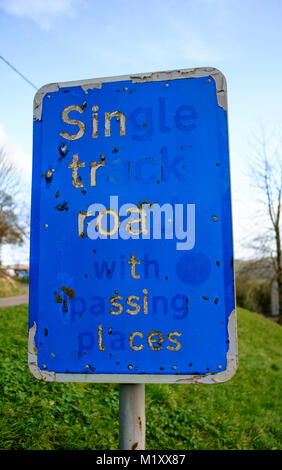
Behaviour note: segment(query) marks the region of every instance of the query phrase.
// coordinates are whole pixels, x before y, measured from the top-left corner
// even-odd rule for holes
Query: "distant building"
[[[278,286],[277,282],[275,278],[275,273],[273,264],[273,260],[270,258],[261,258],[263,259],[243,260],[239,260],[235,261],[235,279],[237,279],[238,283],[243,284],[249,281],[258,282],[264,282],[265,286],[268,286],[268,292],[270,304],[270,308],[268,314],[275,317],[279,316],[279,309]],[[265,311],[260,313],[266,313]]]
[[[10,265],[12,266],[7,266],[6,265],[5,270],[11,277],[20,278],[29,277],[29,266],[23,265]]]

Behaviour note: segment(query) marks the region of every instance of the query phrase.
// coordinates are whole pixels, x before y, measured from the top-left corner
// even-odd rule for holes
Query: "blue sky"
[[[268,130],[278,129],[281,121],[282,89],[281,83],[282,67],[282,0],[173,0],[109,0],[105,2],[97,0],[0,0],[0,54],[24,74],[38,87],[51,82],[76,80],[108,76],[203,66],[215,67],[221,70],[227,79],[228,93],[230,152],[232,177],[233,215],[235,254],[237,258],[246,255],[242,242],[250,231],[256,207],[255,193],[250,190],[245,175],[253,137],[258,134],[261,124]],[[32,105],[35,90],[7,66],[4,62],[0,61],[0,142],[19,166],[22,175],[29,184],[31,180],[32,140]],[[28,251],[26,247],[20,250],[3,249],[3,263],[28,260]]]

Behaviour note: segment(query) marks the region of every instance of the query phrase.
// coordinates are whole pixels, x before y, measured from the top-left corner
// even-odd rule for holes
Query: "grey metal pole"
[[[120,384],[119,413],[119,450],[145,450],[145,428],[146,424],[145,419],[145,384]]]

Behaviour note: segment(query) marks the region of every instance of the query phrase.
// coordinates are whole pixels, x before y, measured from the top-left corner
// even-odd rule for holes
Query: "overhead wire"
[[[7,60],[2,56],[0,54],[0,59],[5,63],[15,72],[20,76],[30,85],[36,90],[38,90],[38,87],[35,85],[26,77],[18,70]]]

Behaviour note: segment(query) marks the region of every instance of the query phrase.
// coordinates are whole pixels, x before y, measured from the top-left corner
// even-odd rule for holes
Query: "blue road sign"
[[[215,68],[200,68],[45,85],[37,92],[34,102],[34,140],[31,229],[29,338],[29,368],[36,378],[49,381],[200,383],[222,383],[232,377],[237,367],[236,317],[234,295],[233,256],[226,88],[224,76]]]

